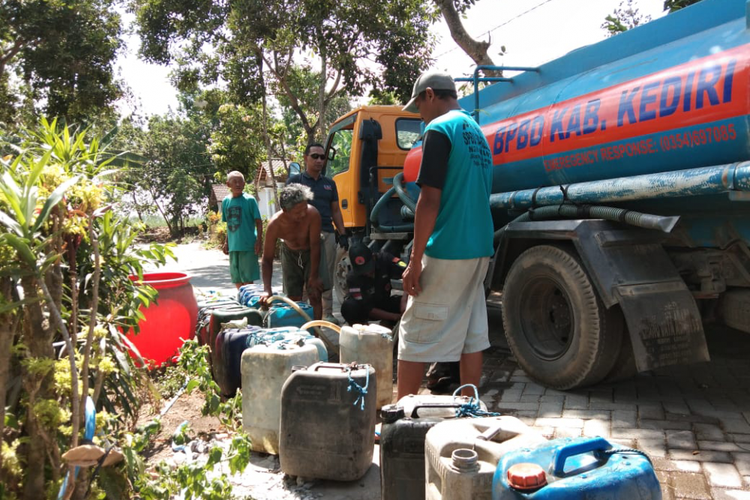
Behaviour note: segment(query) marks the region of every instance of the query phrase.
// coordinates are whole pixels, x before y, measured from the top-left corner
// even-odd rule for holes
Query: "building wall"
[[[259,209],[262,217],[267,219],[271,217],[277,210],[274,202],[273,189],[270,187],[262,187],[259,192]]]

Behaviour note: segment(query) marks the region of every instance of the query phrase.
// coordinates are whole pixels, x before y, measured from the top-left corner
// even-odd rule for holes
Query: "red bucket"
[[[183,273],[173,272],[144,274],[141,282],[135,275],[129,278],[134,281],[150,285],[158,291],[157,303],[152,303],[148,308],[140,308],[146,318],[139,323],[140,332],[137,336],[131,331],[126,335],[150,366],[159,366],[173,357],[182,345],[185,339],[194,338],[197,321],[198,308],[189,276]]]

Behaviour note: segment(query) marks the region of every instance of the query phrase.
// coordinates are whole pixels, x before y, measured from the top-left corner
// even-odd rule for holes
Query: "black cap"
[[[353,272],[358,275],[366,274],[374,270],[374,266],[373,255],[371,250],[368,247],[361,243],[357,243],[350,248],[349,253],[349,257]]]

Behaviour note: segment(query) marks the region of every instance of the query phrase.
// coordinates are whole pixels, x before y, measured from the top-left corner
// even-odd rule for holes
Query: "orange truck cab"
[[[356,237],[369,236],[372,240],[393,239],[407,239],[405,235],[394,234],[395,231],[381,232],[370,221],[370,215],[378,200],[391,188],[394,176],[402,171],[406,155],[420,136],[421,121],[418,115],[402,111],[400,106],[362,106],[341,117],[331,126],[325,146],[328,158],[325,174],[334,180],[337,187],[344,224],[350,234]],[[403,227],[405,222],[399,209],[403,204],[393,195],[379,212],[382,227],[396,228]]]

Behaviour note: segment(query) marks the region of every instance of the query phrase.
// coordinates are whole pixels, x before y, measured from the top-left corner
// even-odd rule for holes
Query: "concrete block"
[[[734,458],[734,463],[740,473],[744,476],[750,476],[750,453],[746,452],[739,453],[731,453]]]
[[[565,397],[564,409],[588,409],[588,404],[589,402],[587,396],[575,395],[569,395]]]
[[[596,419],[603,420],[610,420],[612,412],[608,411],[600,410],[594,411],[588,410],[568,409],[564,409],[562,415],[563,417],[568,418]]]
[[[657,457],[666,458],[667,454],[666,447],[665,443],[663,439],[638,439],[638,449],[639,449],[645,452],[651,457]]]
[[[612,428],[612,438],[636,439],[638,440],[645,439],[664,440],[665,436],[664,431],[645,429]]]
[[[690,414],[690,410],[687,405],[684,401],[663,401],[662,404],[665,411],[667,412],[684,415]]]
[[[725,439],[725,435],[721,428],[717,425],[713,424],[697,423],[692,423],[693,430],[698,440],[703,440],[720,441]]]
[[[642,416],[639,423],[639,427],[645,429],[677,430],[690,430],[692,426],[690,422],[681,421],[661,420],[653,420],[643,419]]]
[[[694,435],[692,431],[670,431],[672,430],[666,432],[667,444],[670,449],[682,449],[693,450],[697,448],[697,444]]]
[[[709,462],[732,463],[731,453],[718,451],[698,450],[693,451],[681,449],[668,449],[668,457],[674,460],[696,461],[703,462]]]
[[[581,419],[563,418],[537,418],[535,426],[540,427],[546,427],[546,426],[558,428],[571,428],[582,429],[585,422]]]
[[[549,402],[547,403],[540,403],[538,411],[538,417],[551,418],[558,418],[562,416],[563,402]]]
[[[637,427],[637,412],[633,410],[631,411],[614,411],[612,414],[612,428],[633,428]]]
[[[736,444],[723,441],[716,441],[698,440],[698,448],[702,450],[724,451],[731,452],[740,452],[744,450]]]
[[[563,427],[559,427],[555,429],[554,439],[562,438],[566,438],[570,437],[572,438],[577,437],[581,437],[582,433],[582,429],[578,428]]]
[[[600,436],[607,438],[610,436],[610,422],[606,420],[592,419],[590,420],[585,420],[583,430],[583,436],[589,437],[593,437]]]
[[[523,393],[524,396],[528,395],[532,395],[541,396],[545,391],[544,387],[535,383],[527,383]]]
[[[645,419],[654,420],[665,420],[664,411],[661,405],[656,405],[638,404],[638,415],[641,420]]]
[[[742,479],[736,468],[733,464],[722,463],[704,462],[703,464],[703,468],[708,478],[709,484],[712,486],[728,488],[742,488]]]
[[[701,474],[688,473],[682,472],[672,472],[671,477],[670,486],[673,487],[674,496],[677,498],[687,498],[701,500],[711,500],[711,495],[705,477]]]
[[[750,492],[746,491],[731,489],[712,488],[711,491],[713,500],[750,500]]]
[[[501,396],[500,399],[501,402],[514,403],[520,402],[521,397],[522,393],[521,391],[504,391]]]
[[[726,432],[735,433],[750,434],[750,424],[743,418],[725,418],[720,415],[717,415],[721,422],[721,425]]]

